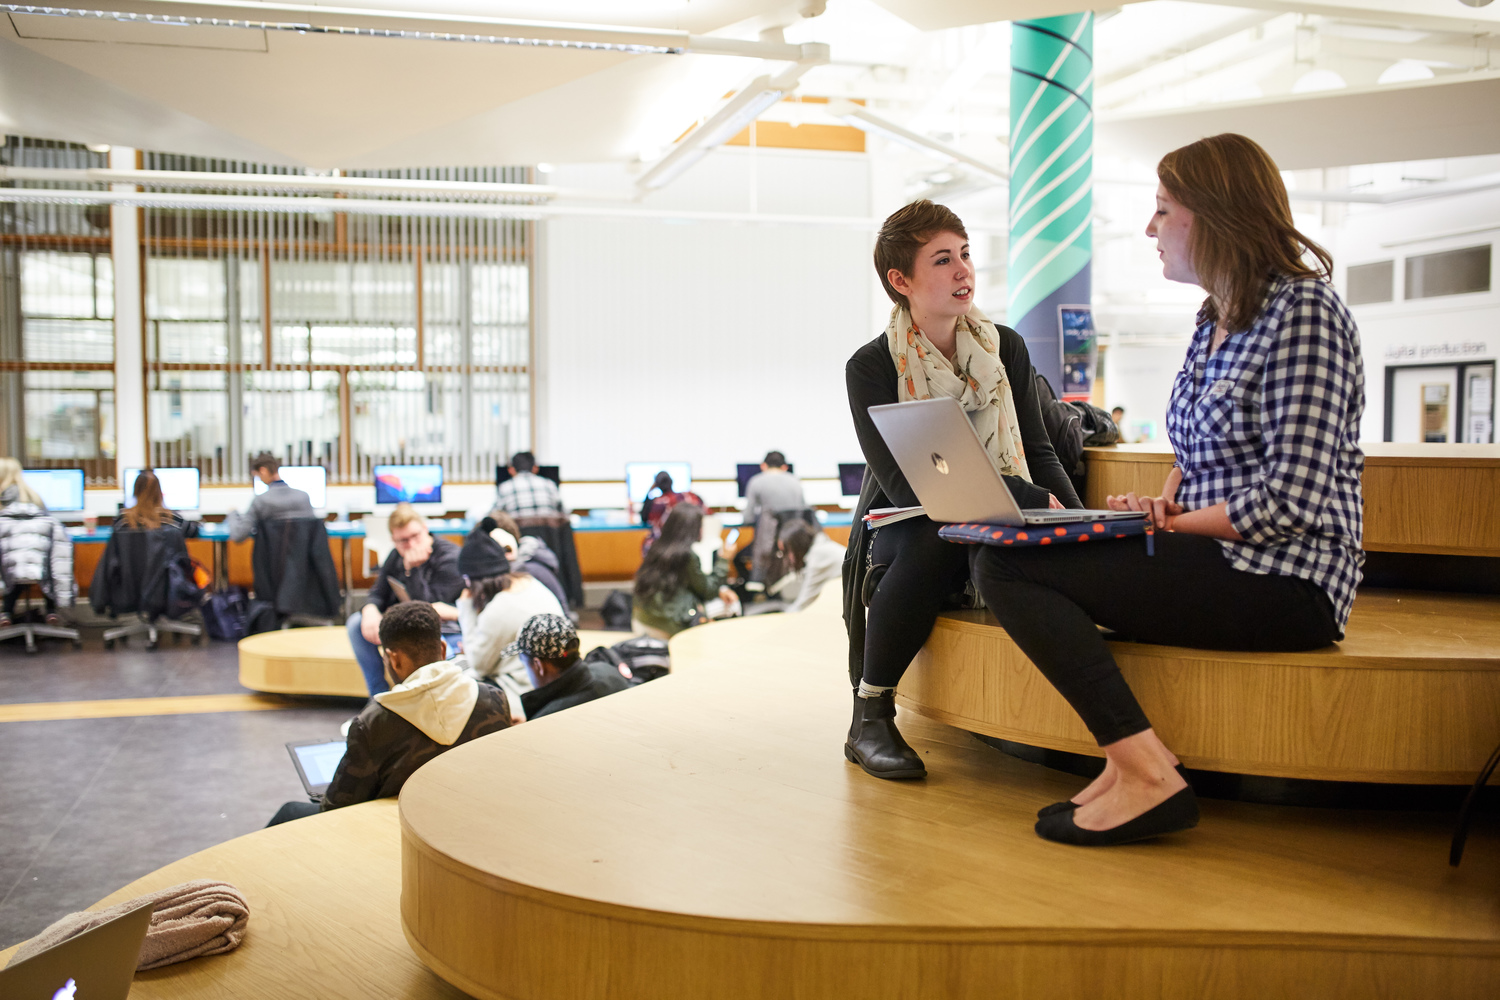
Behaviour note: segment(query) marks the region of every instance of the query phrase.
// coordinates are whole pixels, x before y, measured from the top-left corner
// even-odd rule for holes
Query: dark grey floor
[[[283,745],[286,741],[337,735],[339,725],[358,711],[360,702],[347,699],[307,699],[270,711],[77,720],[0,723],[0,948],[25,939],[66,913],[86,907],[138,877],[199,850],[261,828],[283,801],[306,797]],[[246,692],[237,682],[236,648],[229,643],[175,644],[167,636],[154,652],[132,643],[107,652],[91,630],[81,651],[64,642],[45,640],[38,655],[27,656],[19,642],[0,643],[0,704]]]

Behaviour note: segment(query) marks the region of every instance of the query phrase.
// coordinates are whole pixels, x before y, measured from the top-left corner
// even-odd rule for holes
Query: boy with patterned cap
[[[631,685],[612,664],[585,661],[579,658],[579,640],[572,622],[561,614],[538,614],[524,624],[516,641],[504,651],[506,656],[518,655],[530,673],[535,689],[521,695],[521,705],[527,719],[533,719],[584,703],[625,689]]]

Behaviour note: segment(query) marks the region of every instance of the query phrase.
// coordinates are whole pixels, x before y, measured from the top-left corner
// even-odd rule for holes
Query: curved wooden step
[[[1500,597],[1368,590],[1360,592],[1343,642],[1314,652],[1290,654],[1229,653],[1120,642],[1110,643],[1117,661],[1158,733],[1191,768],[1288,778],[1431,784],[1469,783],[1500,740]],[[986,611],[945,614],[899,687],[898,702],[927,716],[981,734],[1045,748],[1097,755],[1099,750],[1080,720]]]
[[[930,767],[926,781],[885,783],[845,762],[840,747],[851,712],[839,618],[811,613],[746,619],[688,630],[673,639],[675,675],[454,749],[420,770],[402,791],[403,923],[411,947],[441,976],[476,997],[537,1000],[559,997],[656,998],[957,997],[1042,996],[1071,1000],[1104,996],[1215,997],[1486,996],[1500,989],[1500,843],[1486,827],[1458,873],[1445,868],[1449,815],[1343,813],[1206,801],[1199,829],[1154,843],[1097,852],[1044,843],[1031,831],[1036,808],[1075,792],[1081,781],[998,753],[966,733],[903,711],[900,725]]]

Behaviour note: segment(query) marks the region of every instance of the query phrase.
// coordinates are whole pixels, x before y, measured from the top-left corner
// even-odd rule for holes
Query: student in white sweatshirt
[[[492,519],[486,517],[466,538],[457,563],[466,585],[457,602],[463,634],[463,649],[470,668],[478,677],[495,678],[514,664],[514,656],[507,660],[503,653],[517,638],[525,622],[537,614],[566,615],[553,593],[539,581],[524,572],[512,571],[503,544],[491,535],[498,531]]]

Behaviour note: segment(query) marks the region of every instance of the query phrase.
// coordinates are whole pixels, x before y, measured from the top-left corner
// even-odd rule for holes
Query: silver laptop
[[[868,412],[921,503],[927,516],[937,522],[979,522],[1014,526],[1142,519],[1143,513],[1100,510],[1020,509],[967,416],[955,398],[939,398],[870,407]]]
[[[342,739],[332,740],[289,741],[286,745],[298,774],[310,798],[315,801],[321,801],[346,751],[346,741]]]
[[[148,901],[121,915],[42,951],[25,960],[0,970],[0,996],[8,1000],[126,1000],[131,989],[142,946],[156,905]]]

